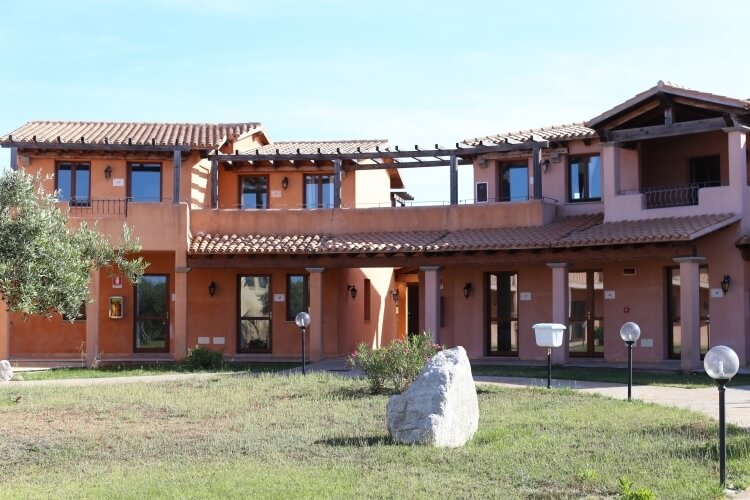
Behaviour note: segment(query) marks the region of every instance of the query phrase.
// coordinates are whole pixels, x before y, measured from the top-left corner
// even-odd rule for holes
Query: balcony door
[[[604,283],[603,272],[596,271],[569,272],[570,333],[569,348],[571,356],[592,357],[599,357],[604,355],[604,320],[603,315]]]
[[[144,275],[139,283],[135,288],[135,352],[169,352],[169,283],[167,275]]]
[[[523,201],[528,200],[529,196],[528,163],[514,163],[512,164],[502,164],[500,168],[499,190],[498,188],[499,197],[498,201],[504,202]]]

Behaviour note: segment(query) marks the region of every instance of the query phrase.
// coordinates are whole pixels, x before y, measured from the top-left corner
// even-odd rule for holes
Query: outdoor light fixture
[[[463,293],[464,297],[468,299],[468,298],[470,295],[472,287],[472,283],[468,282],[464,285],[463,289]]]
[[[704,368],[706,372],[717,384],[719,392],[719,433],[720,483],[722,487],[725,485],[726,477],[726,434],[725,411],[725,385],[737,374],[739,367],[739,360],[735,351],[724,345],[711,348],[706,354],[704,358]],[[724,278],[728,280],[728,276]]]
[[[104,170],[105,179],[110,179],[112,174],[112,167],[108,165],[107,165],[105,169]]]
[[[301,345],[302,371],[303,375],[306,375],[305,352],[305,332],[310,323],[310,317],[308,313],[303,311],[296,315],[295,320],[296,325],[300,328],[301,332]]]
[[[553,323],[540,323],[532,325],[533,330],[534,328],[536,342],[538,346],[547,347],[548,369],[547,389],[551,388],[552,371],[551,350],[554,347],[561,347],[563,339],[563,334],[567,329],[566,325]]]
[[[399,300],[399,290],[397,289],[393,289],[391,292],[391,296],[394,302],[394,303],[398,304]]]
[[[726,295],[729,289],[731,281],[731,277],[729,275],[725,275],[720,283],[722,291],[723,291],[724,295]]]
[[[288,190],[287,189],[289,185],[289,181],[288,177],[285,176],[282,180],[281,185],[284,190]]]
[[[349,284],[347,286],[347,290],[348,290],[350,294],[352,299],[355,299],[357,295],[357,290],[356,286]]]
[[[629,375],[628,380],[628,401],[631,401],[633,375],[632,370],[632,356],[633,344],[637,341],[640,336],[640,329],[639,325],[633,322],[627,322],[621,326],[620,333],[621,338],[628,346],[628,371]]]
[[[213,281],[212,280],[208,287],[208,291],[210,296],[212,297],[215,295],[217,287],[216,283]]]

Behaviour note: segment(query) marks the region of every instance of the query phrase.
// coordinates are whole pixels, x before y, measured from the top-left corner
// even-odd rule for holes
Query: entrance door
[[[602,314],[604,293],[603,273],[598,271],[569,272],[570,328],[570,334],[569,349],[571,356],[577,356],[596,357],[603,356],[604,348],[604,323]]]
[[[486,273],[485,291],[486,301],[486,321],[485,325],[487,349],[488,355],[501,355],[518,356],[517,276],[515,272]]]
[[[143,275],[139,284],[135,288],[135,331],[134,348],[135,352],[169,352],[169,284],[167,275]]]
[[[678,360],[681,356],[681,329],[680,306],[680,275],[679,268],[667,268],[667,307],[668,313],[667,324],[668,358]],[[710,301],[709,276],[707,267],[703,266],[699,269],[700,295],[700,340],[701,358],[707,353],[710,343],[710,326],[709,305]]]
[[[419,303],[419,283],[411,283],[407,285],[407,331],[408,335],[415,335],[420,333],[419,328],[419,318],[420,314]]]
[[[246,275],[239,277],[238,296],[239,306],[239,318],[237,352],[261,352],[268,353],[272,352],[271,343],[271,280],[269,275]]]

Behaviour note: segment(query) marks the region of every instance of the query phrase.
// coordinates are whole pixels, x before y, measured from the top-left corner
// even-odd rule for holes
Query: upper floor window
[[[240,176],[240,200],[242,209],[264,209],[268,208],[268,176]]]
[[[129,197],[131,201],[138,202],[161,202],[161,164],[155,163],[129,163]]]
[[[59,201],[68,201],[71,205],[84,206],[88,206],[90,202],[90,167],[89,163],[72,162],[57,163],[56,187]]]
[[[690,182],[700,187],[712,187],[721,185],[721,164],[719,155],[713,155],[709,156],[693,157],[689,159],[690,177]]]
[[[602,189],[601,162],[599,154],[590,156],[573,156],[569,157],[568,168],[569,184],[568,195],[568,201],[572,202],[587,201],[600,201]]]
[[[304,175],[305,190],[304,203],[305,208],[333,208],[333,193],[334,180],[333,175]]]
[[[499,189],[499,201],[523,201],[528,200],[529,191],[528,190],[529,185],[528,178],[528,164],[524,163],[516,163],[512,164],[500,164]]]

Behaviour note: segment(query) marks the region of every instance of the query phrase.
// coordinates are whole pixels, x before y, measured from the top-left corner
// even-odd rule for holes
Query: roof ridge
[[[388,139],[352,139],[332,140],[285,140],[275,141],[271,142],[268,146],[276,144],[321,144],[344,143],[374,142],[379,142],[381,143],[388,142]]]
[[[128,124],[129,125],[210,125],[214,126],[219,125],[253,125],[260,126],[262,122],[253,121],[219,122],[183,122],[133,121],[101,120],[103,121],[91,120],[29,120],[25,124],[95,124],[118,125]]]

